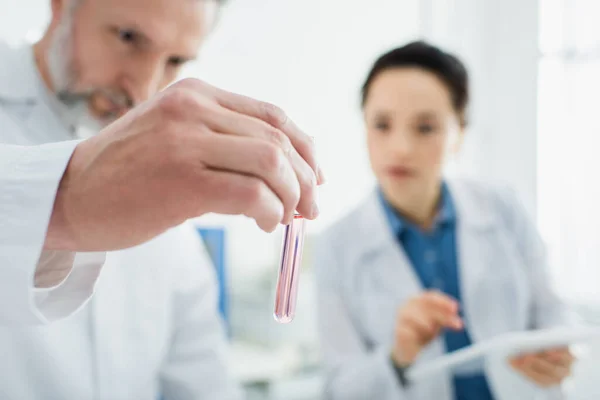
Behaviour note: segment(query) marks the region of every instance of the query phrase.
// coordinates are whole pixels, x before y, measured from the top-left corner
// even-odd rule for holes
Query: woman
[[[459,149],[465,128],[468,97],[468,77],[464,65],[453,56],[423,42],[417,42],[388,52],[376,61],[363,86],[362,101],[371,166],[379,186],[358,208],[325,232],[317,242],[317,269],[319,288],[319,322],[327,369],[327,398],[339,400],[358,399],[479,400],[532,398],[528,393],[557,394],[561,382],[569,374],[573,358],[566,348],[486,364],[485,369],[470,368],[422,382],[406,382],[405,371],[411,366],[506,332],[558,326],[567,323],[568,313],[550,288],[542,243],[536,231],[511,193],[478,182],[446,180],[442,175],[445,158]]]

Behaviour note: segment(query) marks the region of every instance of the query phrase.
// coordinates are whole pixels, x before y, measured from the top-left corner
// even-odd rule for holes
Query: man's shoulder
[[[12,46],[0,40],[0,99],[6,102],[28,102],[33,98],[37,98],[37,91],[35,79],[35,75],[36,68],[31,44],[27,43],[23,43]]]
[[[27,145],[35,144],[28,139],[27,131],[23,123],[22,115],[28,111],[22,106],[3,102],[0,97],[0,143],[4,144]]]
[[[28,114],[31,110],[31,102],[29,96],[24,96],[25,92],[29,92],[28,86],[33,83],[24,78],[22,63],[27,49],[23,47],[19,48],[9,46],[6,42],[0,41],[0,143],[7,144],[29,145],[38,143],[33,143],[24,125],[26,119]]]
[[[20,54],[23,50],[17,47],[9,46],[6,42],[0,41],[0,60],[3,60],[0,63],[0,98],[10,98],[14,96],[13,90],[16,86],[22,84],[19,82],[20,70],[19,62]]]

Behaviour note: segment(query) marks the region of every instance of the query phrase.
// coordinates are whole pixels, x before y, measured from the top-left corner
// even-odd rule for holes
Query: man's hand
[[[575,360],[575,358],[567,348],[523,355],[511,359],[510,363],[513,368],[540,386],[545,388],[561,384],[571,373],[572,366]]]
[[[209,213],[245,215],[254,219],[262,230],[273,231],[279,223],[291,221],[295,209],[308,219],[315,219],[319,213],[315,200],[316,187],[322,180],[311,138],[305,134],[279,109],[272,105],[221,90],[193,78],[175,84],[130,112],[94,137],[79,144],[74,153],[59,187],[45,245],[47,249],[98,251],[121,249],[144,242],[187,219]]]

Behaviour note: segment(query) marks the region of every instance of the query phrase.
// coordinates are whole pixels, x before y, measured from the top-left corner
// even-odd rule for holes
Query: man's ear
[[[51,0],[52,23],[58,23],[63,16],[66,9],[72,5],[70,4],[76,2],[80,0]]]
[[[54,16],[59,16],[62,12],[64,8],[64,4],[66,0],[51,0],[51,9],[54,19]]]

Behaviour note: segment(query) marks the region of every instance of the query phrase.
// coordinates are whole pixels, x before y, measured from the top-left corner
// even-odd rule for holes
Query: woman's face
[[[436,195],[442,176],[442,171],[445,159],[449,153],[457,149],[462,132],[459,115],[453,107],[449,90],[441,80],[434,74],[418,68],[396,68],[382,72],[372,81],[364,107],[364,116],[366,125],[368,146],[371,166],[386,197],[399,203],[428,200],[423,196]]]

